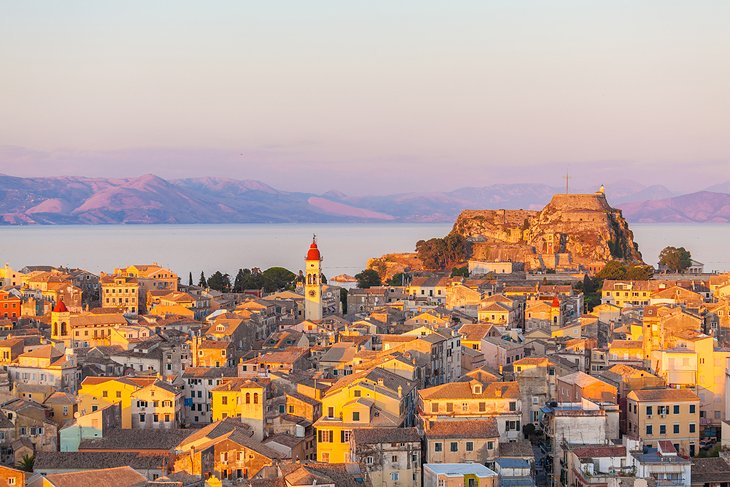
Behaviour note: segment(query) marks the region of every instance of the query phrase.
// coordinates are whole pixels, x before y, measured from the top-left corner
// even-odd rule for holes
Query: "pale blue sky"
[[[2,1],[0,12],[0,172],[17,175],[70,174],[134,176],[151,171],[164,177],[211,175],[261,179],[283,189],[366,191],[366,184],[380,192],[475,185],[522,180],[555,183],[568,166],[582,180],[632,175],[677,187],[690,178],[676,176],[685,167],[699,188],[730,177],[730,1],[464,1],[460,2],[332,1],[16,1]]]

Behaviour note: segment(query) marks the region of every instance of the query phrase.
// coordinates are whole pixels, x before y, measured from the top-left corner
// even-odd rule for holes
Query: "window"
[[[443,479],[439,479],[438,482],[438,487],[445,487],[445,480]]]
[[[354,393],[354,397],[361,397],[361,391],[359,390],[355,390]]]
[[[103,398],[107,398],[108,396],[108,391],[104,390],[103,392],[102,390],[102,396]]]
[[[251,400],[251,395],[248,391],[245,395],[245,402],[246,404],[250,404]]]
[[[474,447],[473,442],[469,441],[467,441],[466,444],[466,451],[470,452],[474,450]]]
[[[453,452],[458,452],[458,443],[456,442],[451,442],[450,445],[450,451]]]
[[[439,404],[435,402],[431,403],[431,411],[434,412],[438,412],[439,410]]]
[[[452,412],[453,410],[453,403],[449,402],[446,403],[446,408],[447,412]]]
[[[480,402],[479,405],[479,411],[481,412],[485,412],[486,410],[486,403],[484,402]]]
[[[462,404],[462,412],[467,412],[468,410],[468,403],[464,402]]]
[[[158,423],[159,421],[159,417],[157,413],[153,414],[153,421],[154,423]]]
[[[680,412],[680,406],[678,405],[674,405],[673,408],[673,413],[675,414],[679,414]]]
[[[441,442],[438,442],[434,443],[434,451],[437,452],[441,452],[442,450],[442,444]]]
[[[689,432],[691,433],[695,433],[696,429],[695,431],[696,425],[694,423],[690,423],[689,426]]]
[[[227,405],[228,403],[228,397],[224,395],[223,397],[222,395],[221,401],[222,405]]]
[[[689,410],[690,414],[694,414],[696,411],[696,405],[692,404],[689,406]]]
[[[661,426],[660,424],[660,429],[659,433],[663,435],[666,434],[666,425],[662,424]]]
[[[512,411],[516,411],[516,402],[512,401],[509,404],[509,410]]]
[[[116,391],[115,395],[119,400],[122,396],[121,391]]]
[[[333,418],[334,416],[334,408],[332,407],[328,407],[328,416],[329,418]]]
[[[648,435],[652,435],[653,433],[653,426],[651,425],[646,425],[646,434]]]
[[[646,415],[649,416],[653,414],[653,407],[651,406],[646,406]]]
[[[139,419],[140,423],[144,423],[145,421],[145,415],[144,413],[140,413],[139,415]]]
[[[373,463],[373,457],[371,456],[369,456],[365,458],[365,463],[369,465],[372,465]]]
[[[360,420],[360,412],[353,412],[352,414],[352,418],[353,422],[359,422]]]
[[[680,432],[680,425],[678,424],[674,424],[673,427],[673,433],[675,434],[679,434]]]
[[[391,475],[391,480],[396,481],[400,480],[399,479],[399,473],[397,472],[392,472]]]
[[[289,413],[292,414],[294,413],[295,409],[294,405],[289,405]]]
[[[492,441],[488,441],[487,444],[487,449],[490,450],[494,449],[494,442]]]

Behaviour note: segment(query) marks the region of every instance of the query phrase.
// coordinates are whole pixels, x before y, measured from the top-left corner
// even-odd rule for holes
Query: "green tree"
[[[230,292],[231,288],[230,276],[226,273],[225,275],[219,271],[217,271],[208,279],[207,284],[210,289],[216,290],[222,292]]]
[[[367,269],[362,271],[354,276],[357,280],[358,284],[358,288],[362,288],[363,289],[381,285],[381,279],[379,275],[375,270],[371,269]]]
[[[614,261],[608,261],[601,271],[596,274],[596,277],[600,279],[617,280],[621,280],[626,279],[627,269],[625,265],[620,261]]]
[[[390,278],[386,283],[390,286],[403,286],[404,273],[400,272],[402,273],[397,273]]]
[[[17,466],[20,470],[27,472],[33,472],[35,460],[35,455],[31,455],[25,454],[22,458],[18,463]]]
[[[327,284],[327,279],[325,275],[324,274],[320,274],[321,283],[323,284]]]
[[[650,280],[653,276],[654,270],[652,266],[640,264],[641,265],[633,265],[627,269],[626,276],[625,278],[631,280]]]
[[[451,277],[469,277],[468,265],[463,267],[456,267],[452,268]]]
[[[458,234],[451,233],[444,238],[434,238],[427,240],[421,240],[416,243],[416,251],[420,260],[427,269],[436,270],[442,270],[465,261],[468,254],[468,242],[464,237]]]
[[[239,293],[246,289],[244,286],[244,282],[246,279],[246,274],[243,269],[239,269],[234,279],[233,288],[233,292]],[[246,269],[249,275],[251,270]]]
[[[203,271],[201,271],[200,277],[199,279],[198,286],[203,287],[207,287],[207,281],[206,279]]]
[[[691,265],[691,254],[683,247],[666,246],[659,254],[659,263],[664,266],[670,271],[682,273]]]
[[[193,279],[192,272],[189,272],[189,277],[188,284],[189,286],[193,286]]]
[[[292,289],[294,288],[297,275],[285,268],[281,267],[272,267],[265,270],[261,275],[263,279],[263,287],[266,292],[273,292],[288,289]]]
[[[342,313],[346,315],[348,311],[347,301],[348,295],[348,290],[344,288],[340,288],[340,301],[342,305]]]

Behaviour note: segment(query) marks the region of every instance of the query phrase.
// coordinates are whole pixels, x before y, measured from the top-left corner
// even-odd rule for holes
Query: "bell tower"
[[[51,331],[51,338],[55,340],[65,340],[70,338],[70,313],[64,303],[60,298],[54,307],[51,313],[51,322],[52,326]]]
[[[316,235],[315,235],[305,258],[305,281],[304,285],[305,297],[305,310],[304,317],[308,320],[322,320],[322,296],[321,273],[321,264],[322,258],[316,242]]]

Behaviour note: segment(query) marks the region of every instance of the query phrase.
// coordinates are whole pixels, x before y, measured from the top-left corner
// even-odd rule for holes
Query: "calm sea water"
[[[234,275],[238,268],[283,266],[296,272],[303,267],[303,260],[314,232],[318,235],[318,241],[324,257],[323,270],[329,277],[343,273],[354,274],[364,268],[368,258],[391,252],[413,251],[416,240],[446,235],[451,228],[450,224],[238,224],[234,225],[141,225],[0,227],[0,263],[6,262],[18,270],[27,265],[60,265],[85,268],[94,272],[111,271],[116,267],[133,264],[157,262],[174,270],[186,283],[188,272],[192,272],[196,281],[202,269],[208,276],[217,269]],[[730,224],[631,224],[645,261],[656,264],[658,252],[666,245],[684,246],[690,250],[694,258],[705,263],[705,270],[730,270],[730,255],[727,244],[730,240]]]

